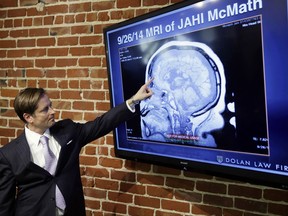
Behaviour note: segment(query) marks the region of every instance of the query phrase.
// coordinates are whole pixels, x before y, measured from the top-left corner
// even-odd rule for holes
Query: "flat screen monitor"
[[[221,1],[213,0],[199,1],[187,0],[110,26],[104,29],[104,33],[110,89],[111,105],[115,106],[130,98],[147,80],[154,79],[150,86],[154,96],[141,102],[135,109],[140,114],[117,127],[114,131],[116,156],[123,158],[174,167],[186,170],[197,170],[239,179],[261,183],[282,188],[288,188],[288,29],[287,0],[246,0],[229,0]]]

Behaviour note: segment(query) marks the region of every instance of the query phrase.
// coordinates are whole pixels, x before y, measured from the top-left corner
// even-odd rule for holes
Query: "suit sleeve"
[[[59,122],[49,129],[55,138],[59,137],[64,134],[68,134],[69,136],[67,140],[71,139],[75,139],[79,141],[81,147],[107,134],[117,127],[120,124],[130,119],[134,116],[138,114],[137,112],[131,112],[128,108],[125,102],[111,109],[102,115],[96,118],[92,121],[89,121],[85,123],[76,123],[69,119],[63,120]]]
[[[93,121],[88,122],[82,127],[81,128],[81,135],[85,135],[82,137],[85,139],[85,143],[88,143],[94,140],[107,134],[117,127],[120,124],[132,118],[132,117],[136,115],[136,113],[131,112],[128,108],[125,102],[111,109],[107,112],[102,115],[102,116],[98,117]]]
[[[0,149],[0,216],[10,216],[14,215],[14,209],[16,190],[16,185],[14,176],[11,170],[11,168]]]

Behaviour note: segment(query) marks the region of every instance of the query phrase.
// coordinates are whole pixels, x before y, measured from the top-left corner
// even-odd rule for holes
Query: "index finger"
[[[154,79],[155,78],[152,78],[146,82],[145,85],[145,86],[149,86]]]

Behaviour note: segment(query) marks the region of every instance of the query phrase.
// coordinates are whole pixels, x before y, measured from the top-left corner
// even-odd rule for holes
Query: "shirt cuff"
[[[129,110],[134,113],[135,111],[135,105],[134,104],[130,105],[128,104],[128,100],[126,100],[126,105]]]

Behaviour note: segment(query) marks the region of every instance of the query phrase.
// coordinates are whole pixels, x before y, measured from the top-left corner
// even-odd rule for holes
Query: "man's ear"
[[[31,114],[25,113],[24,112],[23,116],[25,120],[28,124],[31,124],[33,121],[33,116]]]

